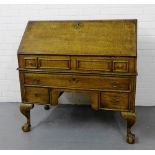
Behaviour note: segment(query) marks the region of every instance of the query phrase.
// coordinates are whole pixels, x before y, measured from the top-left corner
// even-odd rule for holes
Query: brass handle
[[[70,81],[74,83],[77,83],[79,80],[77,78],[73,77]]]
[[[120,63],[122,64],[119,63],[117,66],[117,69],[123,69],[124,68],[124,64]]]
[[[117,88],[119,86],[119,82],[113,81],[112,83],[112,87],[115,88]]]
[[[113,98],[109,101],[113,104],[115,104],[119,103],[119,100],[117,98]]]
[[[76,81],[76,78],[72,78],[72,81]]]
[[[37,93],[34,94],[35,97],[39,97],[41,95]]]
[[[35,84],[39,84],[40,82],[40,80],[38,79],[33,79],[33,83]]]
[[[29,65],[32,66],[33,66],[33,63],[32,62],[28,62]]]

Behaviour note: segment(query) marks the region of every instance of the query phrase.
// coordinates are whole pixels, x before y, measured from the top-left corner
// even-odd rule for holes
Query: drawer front
[[[93,71],[91,70],[96,71],[101,71],[110,72],[112,68],[112,61],[110,60],[97,60],[93,59],[95,60],[77,60],[77,69],[80,70],[84,70]]]
[[[25,68],[37,68],[37,58],[35,57],[26,57],[24,58]]]
[[[43,69],[47,69],[45,68],[50,69],[71,69],[70,64],[70,57],[56,56],[50,56],[48,57],[38,57],[38,68]]]
[[[19,66],[20,68],[37,69],[54,69],[67,70],[71,69],[71,65],[70,56],[50,56],[30,55],[31,56],[25,55],[20,55],[19,58]]]
[[[49,96],[48,89],[46,88],[30,87],[25,87],[25,96],[24,98],[26,102],[30,102],[38,104],[48,104],[49,102]]]
[[[100,89],[117,90],[128,90],[130,89],[129,85],[130,83],[128,78],[124,78],[108,77],[87,76],[76,76],[68,75],[50,74],[41,74],[25,73],[25,84],[32,85],[38,85],[56,87],[60,87],[64,88],[65,87],[69,88],[73,88],[92,89]]]
[[[129,109],[129,93],[121,92],[116,92],[118,93],[112,92],[102,92],[101,95],[101,103],[100,107],[103,108],[117,110],[125,110]]]

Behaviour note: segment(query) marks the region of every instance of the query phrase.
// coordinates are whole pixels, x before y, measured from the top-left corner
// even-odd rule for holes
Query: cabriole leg
[[[31,128],[30,114],[30,110],[34,107],[34,104],[27,104],[23,103],[21,104],[20,105],[20,112],[26,117],[27,121],[22,127],[22,130],[25,132],[29,132]]]
[[[136,118],[136,114],[133,112],[121,112],[121,116],[127,121],[127,142],[130,144],[134,144],[135,142],[135,136],[132,132],[131,129],[134,124],[135,124]]]

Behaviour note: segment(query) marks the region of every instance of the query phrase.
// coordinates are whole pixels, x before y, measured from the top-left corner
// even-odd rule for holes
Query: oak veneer
[[[96,110],[112,110],[120,112],[122,117],[127,121],[127,143],[134,143],[135,137],[131,130],[131,128],[135,122],[136,115],[135,114],[135,102],[136,82],[137,68],[136,70],[137,54],[137,20],[130,19],[132,20],[104,20],[82,21],[32,21],[28,22],[27,26],[18,50],[18,55],[20,82],[21,89],[22,103],[20,106],[20,110],[27,119],[27,123],[22,128],[25,132],[30,131],[31,124],[30,121],[30,110],[33,106],[33,104],[44,105],[46,110],[51,105],[56,106],[58,103],[58,97],[65,91],[75,91],[88,93],[90,95],[91,103],[91,107]]]

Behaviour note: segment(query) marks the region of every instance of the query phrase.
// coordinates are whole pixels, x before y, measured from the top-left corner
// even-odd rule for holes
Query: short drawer
[[[38,104],[48,104],[49,102],[49,96],[48,89],[46,88],[30,87],[25,87],[25,96],[24,98],[26,102],[30,102]]]
[[[77,62],[77,70],[82,70],[86,71],[84,70],[91,71],[99,71],[110,72],[112,69],[112,62],[113,61],[109,60],[104,59],[106,60],[89,59],[91,60],[87,59],[78,59]]]
[[[130,88],[130,83],[129,78],[125,78],[109,77],[90,76],[69,75],[51,74],[39,74],[29,73],[25,73],[24,77],[25,79],[25,84],[32,85],[38,85],[56,87],[68,88],[72,88],[91,89],[100,89],[117,90],[129,90]]]
[[[70,64],[70,57],[64,56],[65,57],[61,56],[51,56],[47,57],[38,57],[38,68],[43,69],[71,69]]]
[[[118,93],[112,92],[102,92],[101,95],[100,107],[103,108],[117,110],[125,110],[129,109],[129,93],[121,92],[116,92]]]
[[[114,60],[113,63],[113,72],[129,72],[129,61],[125,60],[127,61],[123,60]]]
[[[25,65],[24,64],[25,68],[37,68],[37,57],[25,57],[24,59],[24,63]]]

